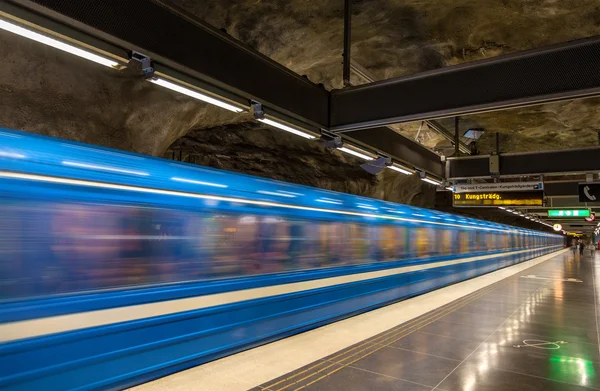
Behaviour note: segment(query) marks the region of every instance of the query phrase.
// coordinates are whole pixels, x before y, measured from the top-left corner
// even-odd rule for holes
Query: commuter
[[[577,255],[576,254],[577,248],[578,248],[578,244],[576,240],[573,240],[571,248],[572,250],[573,256]]]
[[[585,247],[585,245],[582,239],[579,244],[579,248],[580,256],[583,256]]]

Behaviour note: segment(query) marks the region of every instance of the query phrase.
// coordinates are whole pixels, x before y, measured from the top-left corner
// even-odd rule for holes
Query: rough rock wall
[[[385,79],[563,42],[600,34],[600,0],[479,0],[353,0],[352,58],[380,79]],[[219,28],[224,28],[233,36],[300,74],[306,74],[312,81],[323,83],[329,88],[342,88],[341,61],[343,33],[343,1],[291,0],[256,1],[252,0],[165,0],[182,8]],[[494,132],[502,132],[504,150],[512,152],[598,145],[597,130],[600,125],[600,113],[597,98],[470,116],[488,131],[481,141],[480,150],[484,153],[494,150]],[[421,132],[425,146],[434,147],[442,140],[427,129]],[[417,134],[419,123],[397,125],[398,131],[412,138]],[[353,83],[365,82],[355,77]]]
[[[434,187],[424,183],[414,176],[410,177],[386,170],[376,176],[369,174],[360,167],[363,161],[353,157],[325,147],[313,141],[305,140],[278,130],[266,128],[257,123],[249,122],[192,131],[173,144],[165,157],[222,169],[270,178],[342,192],[406,203],[419,206],[433,206],[435,193]]]
[[[17,129],[152,155],[161,155],[169,145],[195,127],[236,122],[245,119],[232,116],[225,111],[164,90],[145,81],[130,71],[115,71],[32,41],[21,38],[0,30],[0,120],[0,126]]]

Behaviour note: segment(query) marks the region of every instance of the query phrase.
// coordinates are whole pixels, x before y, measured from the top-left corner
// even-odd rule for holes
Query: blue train
[[[403,205],[238,174],[8,130],[0,128],[0,390],[120,389],[406,298],[561,249],[563,237]]]

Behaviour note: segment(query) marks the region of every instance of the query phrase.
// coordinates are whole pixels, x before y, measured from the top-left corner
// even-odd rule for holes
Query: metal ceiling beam
[[[444,169],[441,157],[420,144],[401,135],[388,127],[380,127],[375,129],[355,131],[349,134],[346,138],[350,140],[354,139],[392,157],[398,157],[412,167],[421,169],[441,179],[444,174]]]
[[[500,177],[511,177],[558,174],[578,174],[592,172],[600,172],[600,146],[591,148],[521,153],[509,153],[500,155]],[[489,163],[489,156],[454,157],[448,158],[446,165],[447,179],[490,178]]]
[[[51,23],[62,25],[62,34],[68,36],[72,33],[77,35],[76,39],[81,39],[83,34],[102,40],[126,53],[132,49],[151,58],[158,68],[171,69],[220,89],[245,101],[255,100],[274,110],[319,127],[328,127],[329,92],[265,56],[247,47],[227,34],[187,14],[183,11],[154,0],[2,0],[0,4],[0,11],[6,6],[16,6],[33,13],[40,19],[44,18]]]
[[[600,42],[600,36],[464,64],[398,78],[332,91],[330,127],[332,131],[346,131],[371,128],[396,123],[469,114],[585,97],[600,95]]]

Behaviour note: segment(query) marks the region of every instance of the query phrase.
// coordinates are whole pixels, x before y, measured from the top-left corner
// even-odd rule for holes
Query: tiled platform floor
[[[596,280],[600,282],[600,255],[593,259],[588,255],[582,258],[566,252],[508,278],[504,279],[382,333],[259,386],[255,390],[279,391],[372,390],[436,391],[523,390],[569,390],[600,389],[600,360]]]

